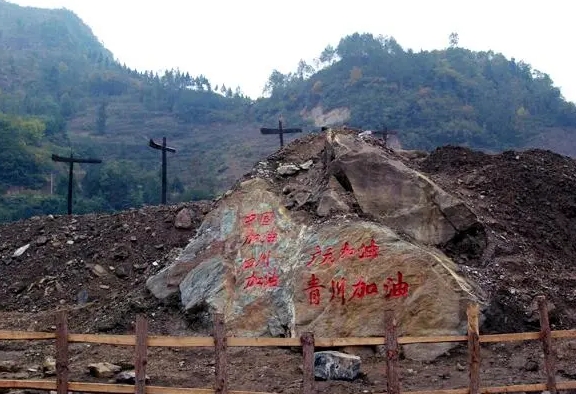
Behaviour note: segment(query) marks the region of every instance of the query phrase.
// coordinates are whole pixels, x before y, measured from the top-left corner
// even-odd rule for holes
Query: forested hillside
[[[337,47],[326,47],[311,66],[302,61],[294,72],[288,74],[272,71],[265,89],[268,97],[253,100],[243,95],[241,89],[210,81],[203,75],[192,76],[175,68],[161,75],[145,70],[134,70],[118,62],[73,12],[22,7],[0,0],[0,220],[13,220],[39,213],[62,213],[65,209],[67,166],[50,160],[51,154],[101,158],[104,163],[75,166],[74,212],[117,210],[160,202],[160,153],[148,147],[148,140],[166,137],[177,153],[169,155],[169,202],[209,198],[223,191],[257,161],[277,148],[277,138],[259,135],[259,126],[273,126],[281,112],[289,126],[313,130],[321,126],[345,124],[361,128],[387,128],[395,130],[403,147],[427,149],[446,144],[460,144],[482,149],[499,150],[538,144],[545,146],[557,139],[573,135],[576,125],[576,107],[564,100],[549,76],[525,64],[492,52],[475,52],[459,47],[455,33],[444,50],[415,52],[403,49],[393,38],[354,33],[342,39]]]
[[[295,73],[284,75],[276,71],[270,77],[268,86],[272,96],[263,107],[279,110],[298,111],[321,106],[325,112],[338,108],[348,108],[350,113],[348,122],[359,127],[373,128],[388,127],[399,131],[402,143],[405,147],[430,149],[443,144],[463,144],[478,148],[498,150],[523,146],[533,138],[549,128],[576,128],[576,106],[564,100],[548,75],[533,69],[529,64],[492,52],[474,52],[458,46],[458,37],[454,33],[450,38],[449,47],[443,50],[415,52],[403,49],[394,39],[356,33],[342,39],[336,49],[328,45],[319,58],[321,69],[314,73],[313,67],[302,62]]]
[[[224,183],[230,183],[231,175],[223,174],[222,168],[227,165],[220,155],[211,153],[210,141],[202,141],[217,128],[231,134],[230,125],[250,122],[250,101],[237,89],[220,86],[217,92],[204,76],[191,76],[176,69],[161,75],[147,71],[135,71],[119,63],[75,14],[67,10],[52,10],[23,7],[0,0],[0,149],[0,220],[10,220],[42,212],[63,212],[68,167],[50,160],[51,154],[101,157],[105,163],[94,166],[76,166],[75,212],[124,209],[143,204],[156,204],[160,202],[159,154],[146,146],[149,138],[161,139],[165,135],[178,147],[178,154],[171,160],[170,189],[172,201],[212,197]],[[193,178],[190,169],[200,163],[203,168]],[[49,195],[52,173],[54,195]],[[245,148],[238,150],[239,154],[247,154]]]

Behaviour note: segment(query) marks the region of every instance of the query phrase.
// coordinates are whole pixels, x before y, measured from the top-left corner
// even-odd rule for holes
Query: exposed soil
[[[133,333],[135,317],[141,313],[148,316],[150,333],[164,335],[209,335],[211,327],[202,327],[181,312],[177,304],[161,304],[146,292],[144,282],[150,275],[163,267],[195,234],[195,230],[214,203],[204,202],[161,207],[150,207],[109,215],[39,217],[0,226],[0,329],[54,331],[54,310],[68,310],[70,332],[111,333]],[[488,333],[538,329],[538,318],[532,301],[537,294],[545,294],[551,302],[551,320],[554,328],[576,328],[576,246],[573,241],[576,235],[576,163],[572,159],[541,150],[490,155],[456,147],[442,147],[426,156],[404,152],[401,160],[425,173],[442,187],[465,201],[481,220],[481,225],[442,247],[486,292],[492,301],[482,331]],[[230,385],[231,389],[291,393],[301,392],[301,356],[298,349],[240,348],[230,350]],[[538,342],[483,345],[482,386],[544,382],[541,352]],[[150,348],[148,371],[152,384],[185,387],[211,387],[214,369],[213,352],[209,349]],[[402,389],[413,390],[467,387],[466,349],[463,345],[431,363],[402,360]],[[0,342],[0,361],[13,360],[17,367],[10,371],[0,371],[0,378],[36,379],[42,377],[40,366],[45,357],[55,355],[51,342]],[[317,382],[320,392],[335,393],[384,392],[386,387],[385,364],[382,355],[370,349],[362,353],[362,377],[354,382]],[[71,347],[71,380],[107,382],[88,376],[86,366],[90,363],[104,361],[129,365],[134,357],[130,348],[96,345],[76,344]],[[296,141],[270,157],[268,162],[304,162],[322,151],[321,136],[312,135]],[[576,379],[576,341],[558,340],[558,380]],[[191,210],[192,222],[188,229],[174,227],[175,216],[183,207]],[[20,256],[14,257],[15,250],[29,243],[28,249]]]
[[[480,217],[488,242],[481,253],[469,253],[470,248],[474,250],[474,234],[464,237],[458,245],[445,245],[445,251],[466,269],[467,273],[475,279],[489,294],[492,303],[484,329],[498,332],[531,329],[539,327],[533,300],[536,295],[543,294],[551,301],[551,322],[555,328],[576,328],[576,245],[573,240],[576,236],[576,193],[576,162],[572,159],[549,151],[535,150],[520,152],[508,151],[494,156],[458,147],[443,147],[434,151],[419,164],[419,168],[446,190],[462,199]]]

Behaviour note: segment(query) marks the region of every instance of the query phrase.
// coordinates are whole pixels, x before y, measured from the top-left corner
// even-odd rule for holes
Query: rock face
[[[394,309],[401,335],[447,335],[465,333],[465,310],[469,300],[478,300],[479,291],[462,277],[455,263],[429,244],[449,241],[454,235],[475,223],[474,216],[465,206],[421,175],[389,156],[384,151],[350,135],[329,132],[326,137],[324,160],[311,166],[302,183],[308,185],[306,201],[296,207],[288,202],[292,193],[273,176],[257,176],[242,182],[207,215],[196,236],[172,263],[147,281],[148,289],[159,299],[178,297],[187,311],[217,311],[225,314],[228,329],[238,336],[297,336],[304,331],[313,331],[319,337],[384,336],[382,317],[384,309]],[[439,355],[451,346],[443,345],[411,345],[403,348],[407,357],[428,359]],[[336,211],[352,211],[356,203],[362,211],[388,225],[364,219],[355,214],[335,216]],[[401,238],[393,227],[408,235]]]
[[[397,158],[383,153],[382,149],[365,143],[361,140],[350,135],[335,133],[328,133],[327,153],[329,160],[328,169],[348,191],[353,192],[363,212],[382,218],[387,225],[402,229],[418,241],[428,244],[442,244],[453,238],[457,232],[466,230],[478,221],[471,211],[459,200],[451,196],[436,185],[424,175],[406,166]]]

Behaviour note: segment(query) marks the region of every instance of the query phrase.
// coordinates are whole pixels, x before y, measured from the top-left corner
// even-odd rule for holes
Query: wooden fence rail
[[[130,393],[143,394],[270,394],[254,392],[229,390],[227,374],[227,347],[302,347],[303,359],[303,375],[302,394],[316,394],[314,375],[314,348],[371,345],[384,345],[386,352],[387,394],[467,394],[548,391],[552,394],[557,394],[558,390],[576,390],[576,381],[556,382],[556,362],[552,339],[576,338],[576,330],[551,331],[550,327],[546,300],[541,295],[538,300],[541,328],[540,332],[480,335],[478,323],[479,307],[475,304],[470,304],[467,311],[468,323],[467,335],[418,337],[397,337],[397,325],[393,311],[384,311],[385,337],[355,338],[315,338],[313,333],[305,332],[298,338],[249,338],[227,337],[223,314],[214,314],[214,328],[212,337],[185,337],[149,336],[146,318],[137,316],[135,335],[117,335],[73,334],[68,332],[66,312],[57,313],[56,333],[40,332],[0,331],[0,340],[56,340],[56,380],[0,380],[0,388],[54,390],[59,394],[67,394],[71,391],[126,394]],[[401,392],[399,363],[399,346],[403,344],[428,343],[440,343],[445,342],[467,342],[469,355],[468,361],[469,383],[468,388]],[[480,387],[480,344],[485,343],[533,340],[541,340],[544,358],[545,383],[487,387]],[[215,377],[213,389],[163,387],[146,385],[147,347],[213,347],[215,351]],[[69,382],[69,344],[78,342],[131,346],[135,346],[135,385]]]

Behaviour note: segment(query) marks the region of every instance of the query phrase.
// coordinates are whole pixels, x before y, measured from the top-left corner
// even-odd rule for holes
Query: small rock
[[[121,371],[121,367],[117,365],[111,363],[105,362],[101,362],[99,363],[94,363],[87,366],[89,374],[94,377],[101,378],[112,378],[117,373]]]
[[[42,371],[45,377],[46,376],[52,376],[56,374],[56,362],[54,358],[50,357],[46,357],[43,362],[42,365]]]
[[[346,380],[351,381],[359,377],[361,361],[360,357],[339,352],[333,351],[322,351],[314,353],[314,374],[317,379],[322,380]]]
[[[13,253],[13,257],[18,257],[25,253],[26,251],[30,246],[30,244],[27,244],[19,248]]]
[[[105,289],[104,290],[110,289],[110,286],[106,285],[99,285],[100,290],[101,289]]]
[[[154,245],[154,247],[155,249],[159,250],[164,248],[164,244],[156,244],[158,245]]]
[[[122,245],[116,245],[112,250],[113,258],[117,260],[124,260],[130,256],[130,252],[128,248],[126,246]]]
[[[407,375],[413,376],[417,375],[417,371],[413,369],[409,368],[407,369],[405,370],[407,371],[405,371]]]
[[[44,236],[40,236],[35,240],[36,244],[41,246],[46,244],[48,241],[48,237]]]
[[[136,375],[135,371],[123,371],[118,374],[115,379],[117,383],[134,384],[135,384],[135,381]],[[150,379],[147,374],[145,378],[146,383],[149,383]]]
[[[125,269],[121,266],[119,266],[114,270],[114,274],[119,278],[123,279],[128,277],[128,274]]]
[[[68,240],[66,243],[66,244],[71,245],[75,244],[74,243],[74,241],[72,240]]]
[[[284,165],[280,165],[277,169],[277,173],[281,175],[292,175],[296,173],[300,170],[300,167],[293,164],[288,164]]]
[[[131,236],[130,239],[131,242],[135,242],[137,241],[137,237],[135,236]]]
[[[15,294],[18,294],[25,290],[27,286],[26,284],[22,282],[16,281],[9,286],[9,291]]]
[[[539,365],[536,361],[532,360],[528,360],[525,364],[523,368],[525,371],[534,372],[538,371],[539,369]]]
[[[457,363],[457,370],[460,371],[464,371],[466,370],[466,366],[463,365],[459,363]]]
[[[309,160],[299,165],[300,169],[304,170],[308,170],[312,167],[313,163],[313,160]]]
[[[20,368],[16,362],[11,360],[8,360],[4,361],[0,361],[0,373],[4,372],[5,373],[12,373],[17,372],[21,369]]]
[[[87,303],[89,298],[88,293],[86,289],[81,289],[77,294],[77,302],[79,305],[83,305]]]
[[[297,207],[301,207],[306,204],[309,200],[311,196],[311,193],[305,191],[301,191],[297,193],[296,193],[293,198],[297,205]]]
[[[92,269],[92,271],[95,275],[99,277],[103,276],[107,274],[107,272],[105,268],[98,264],[95,264]]]
[[[189,209],[185,208],[182,208],[177,214],[175,218],[174,224],[175,228],[182,229],[188,229],[192,228],[193,223],[192,222],[192,216]]]

